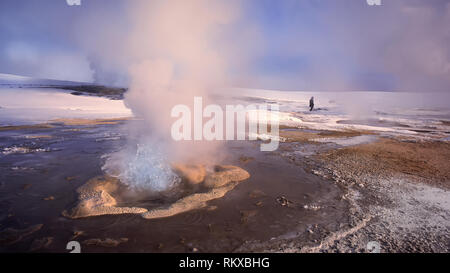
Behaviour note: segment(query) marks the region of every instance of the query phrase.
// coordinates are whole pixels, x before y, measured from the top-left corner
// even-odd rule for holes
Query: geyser
[[[203,165],[179,165],[175,168],[184,181],[194,179],[197,184],[201,184],[208,190],[201,192],[188,195],[170,204],[159,207],[149,209],[141,207],[127,207],[119,206],[115,198],[121,185],[117,179],[107,176],[93,178],[76,190],[79,195],[77,204],[71,209],[67,211],[63,211],[63,215],[72,219],[103,215],[120,214],[139,214],[146,219],[151,219],[168,217],[192,210],[206,207],[209,201],[222,197],[241,182],[249,178],[250,174],[241,168],[233,166],[217,166],[211,171],[207,172]]]
[[[123,183],[136,190],[164,191],[176,185],[180,179],[171,171],[170,162],[190,162],[200,159],[211,162],[212,155],[217,147],[218,143],[204,142],[195,144],[190,142],[176,143],[171,139],[171,125],[173,121],[170,110],[176,105],[189,103],[198,95],[210,104],[209,91],[224,84],[227,72],[227,64],[231,56],[223,43],[227,27],[235,21],[239,10],[236,2],[196,0],[192,1],[173,0],[171,1],[137,1],[132,8],[132,26],[128,43],[130,87],[124,98],[126,106],[130,108],[135,116],[143,120],[138,135],[130,137],[139,141],[130,141],[130,147],[135,147],[111,156],[107,163],[107,169],[116,168],[113,172]]]
[[[119,179],[124,184],[132,191],[146,191],[161,192],[169,190],[178,184],[181,180],[172,170],[167,160],[161,145],[155,142],[148,141],[144,143],[138,143],[134,149],[126,149],[113,154],[109,155],[106,163],[104,169],[108,174]]]

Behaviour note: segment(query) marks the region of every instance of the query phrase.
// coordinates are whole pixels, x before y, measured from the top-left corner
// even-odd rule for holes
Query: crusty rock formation
[[[190,184],[199,184],[203,182],[206,176],[206,170],[205,166],[197,164],[193,165],[179,164],[173,164],[172,167],[175,173],[184,179]]]
[[[238,182],[249,178],[250,177],[249,173],[241,168],[235,166],[227,165],[219,165],[215,167],[214,172],[210,174],[205,178],[204,185],[209,188],[215,188],[223,186],[231,182]]]
[[[112,177],[107,176],[105,177],[97,177],[90,180],[84,185],[77,189],[79,196],[77,205],[72,210],[63,212],[64,216],[74,219],[86,217],[113,214],[139,214],[148,211],[144,208],[132,207],[116,207],[116,200],[109,193],[116,191],[120,182]]]
[[[236,166],[222,165],[215,167],[213,172],[208,173],[203,165],[186,165],[178,164],[173,166],[174,170],[189,184],[200,184],[209,189],[207,192],[197,193],[184,197],[167,207],[158,208],[149,210],[137,207],[117,207],[117,203],[115,199],[111,194],[117,190],[120,184],[119,180],[115,178],[107,176],[103,177],[97,177],[90,180],[84,185],[77,189],[79,195],[77,205],[69,211],[64,211],[62,215],[73,219],[94,216],[112,214],[141,214],[143,218],[150,219],[168,217],[191,210],[205,207],[208,201],[222,197],[236,186],[240,182],[250,177],[248,172]]]
[[[204,185],[211,189],[204,193],[196,193],[183,198],[177,201],[168,207],[149,210],[148,212],[142,214],[142,218],[149,219],[168,217],[191,210],[206,207],[208,201],[220,198],[233,189],[240,182],[250,177],[250,174],[246,171],[238,167],[232,166],[215,166],[214,172],[207,174],[204,180]],[[193,169],[189,170],[193,172]]]
[[[147,212],[142,214],[142,217],[146,219],[151,219],[168,217],[192,210],[201,208],[206,207],[208,201],[219,198],[223,197],[226,193],[233,189],[239,182],[233,182],[225,186],[217,188],[214,188],[207,192],[203,193],[196,193],[183,198],[177,201],[168,207],[152,209]]]

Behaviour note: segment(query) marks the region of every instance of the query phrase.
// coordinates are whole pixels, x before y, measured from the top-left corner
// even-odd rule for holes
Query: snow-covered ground
[[[0,88],[10,88],[21,87],[44,86],[62,86],[85,85],[90,83],[82,83],[78,82],[66,81],[47,79],[41,79],[24,76],[9,74],[0,73]]]
[[[71,91],[43,88],[0,88],[0,126],[43,123],[53,119],[64,118],[87,118],[91,119],[100,118],[112,118],[129,117],[133,115],[128,108],[126,108],[122,100],[111,100],[107,98],[91,96],[75,96],[69,93]]]
[[[390,134],[397,134],[415,136],[435,137],[448,140],[450,136],[450,94],[424,92],[418,93],[396,92],[295,92],[247,89],[235,89],[221,90],[220,96],[226,95],[226,104],[245,104],[278,103],[281,112],[276,116],[282,125],[318,130],[367,130]],[[105,118],[128,117],[132,116],[132,112],[124,105],[123,101],[91,96],[71,96],[70,91],[44,88],[36,88],[40,85],[48,86],[67,85],[81,85],[85,83],[79,83],[40,79],[4,74],[0,74],[0,125],[39,123],[58,118]],[[309,100],[313,95],[315,99],[315,111],[309,112]]]
[[[104,118],[115,118],[128,117],[132,116],[131,111],[125,107],[123,101],[94,96],[73,96],[70,91],[48,87],[69,86],[76,86],[87,85],[88,83],[43,79],[0,73],[0,126],[44,123],[50,120],[62,118],[85,118],[89,119]]]
[[[289,126],[319,130],[368,130],[391,134],[433,136],[447,138],[450,134],[450,94],[441,93],[376,92],[308,92],[278,91],[247,89],[231,89],[226,92],[233,99],[234,103],[250,104],[269,103],[278,103],[280,107],[279,119],[281,124]],[[315,111],[309,112],[309,100],[314,95],[315,105]]]

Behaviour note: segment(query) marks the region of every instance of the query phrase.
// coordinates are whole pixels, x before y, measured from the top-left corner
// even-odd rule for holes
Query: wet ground
[[[238,166],[248,171],[252,177],[240,184],[223,198],[211,201],[207,209],[201,209],[162,219],[146,220],[138,215],[122,215],[102,216],[73,220],[61,216],[63,210],[72,208],[77,199],[76,189],[90,179],[103,174],[104,155],[120,149],[125,145],[127,136],[124,126],[128,121],[120,121],[114,124],[68,126],[63,124],[56,124],[51,128],[28,128],[0,131],[0,232],[10,229],[19,230],[38,224],[43,224],[42,228],[30,234],[25,234],[13,243],[0,240],[0,252],[26,252],[31,250],[42,252],[68,252],[65,247],[69,241],[75,240],[81,242],[83,252],[232,252],[248,241],[268,241],[273,238],[303,237],[307,240],[313,240],[310,228],[319,225],[329,232],[338,229],[347,222],[347,203],[341,199],[342,190],[330,181],[306,171],[278,153],[263,153],[259,151],[259,142],[228,142],[227,147],[228,155],[224,163]],[[103,244],[89,239],[108,239],[117,240],[117,244]]]

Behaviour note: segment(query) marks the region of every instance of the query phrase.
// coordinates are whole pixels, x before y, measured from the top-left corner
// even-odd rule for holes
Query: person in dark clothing
[[[310,101],[309,102],[310,111],[312,111],[314,108],[314,97],[311,97]]]

